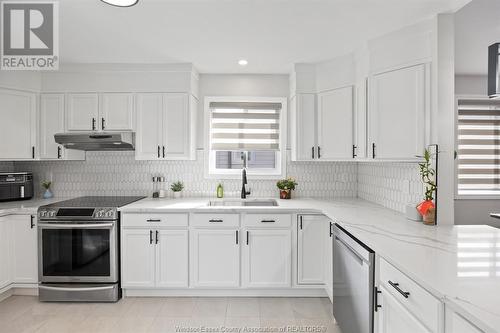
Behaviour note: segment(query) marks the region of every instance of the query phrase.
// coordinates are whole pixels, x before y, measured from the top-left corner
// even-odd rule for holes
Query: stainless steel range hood
[[[135,133],[131,132],[110,133],[106,132],[99,133],[93,132],[84,132],[80,133],[59,133],[54,135],[56,143],[63,145],[65,148],[69,149],[89,151],[126,151],[135,150]]]
[[[500,43],[496,43],[489,46],[488,51],[488,96],[491,98],[496,98],[500,97]]]

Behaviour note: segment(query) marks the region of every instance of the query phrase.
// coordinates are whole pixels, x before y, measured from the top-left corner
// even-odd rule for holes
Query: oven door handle
[[[49,286],[39,285],[38,288],[41,289],[49,290],[62,291],[96,291],[109,290],[115,288],[115,286],[109,286],[89,287],[59,287]]]
[[[106,223],[84,224],[74,224],[52,223],[38,223],[38,227],[43,228],[64,229],[101,229],[105,228],[106,229],[111,228],[115,225],[112,223]]]

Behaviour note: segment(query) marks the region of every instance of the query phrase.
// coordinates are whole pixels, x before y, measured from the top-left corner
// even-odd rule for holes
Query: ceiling
[[[455,14],[455,70],[457,74],[478,75],[483,75],[487,74],[487,58],[488,46],[492,44],[500,41],[500,0],[474,0],[467,5]]]
[[[140,0],[138,5],[128,8],[119,8],[107,5],[98,0],[60,0],[60,57],[62,63],[161,63],[184,62],[193,63],[201,73],[288,73],[294,63],[303,62],[307,63],[324,61],[351,52],[364,41],[433,16],[437,13],[455,9],[468,0]],[[243,58],[250,62],[245,68],[236,63]]]

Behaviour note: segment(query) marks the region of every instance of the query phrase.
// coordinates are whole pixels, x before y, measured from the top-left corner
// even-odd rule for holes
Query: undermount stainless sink
[[[266,206],[266,207],[273,206],[278,206],[278,204],[276,200],[272,199],[252,199],[248,200],[248,199],[243,200],[233,199],[227,199],[225,200],[217,200],[209,201],[208,205],[211,206],[251,206],[255,207]]]

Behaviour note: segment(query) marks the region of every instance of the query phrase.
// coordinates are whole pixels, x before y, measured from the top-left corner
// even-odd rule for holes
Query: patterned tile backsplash
[[[422,200],[423,186],[420,179],[419,173],[418,164],[414,163],[397,163],[393,162],[381,163],[361,163],[358,163],[358,177],[357,181],[358,185],[357,192],[359,197],[379,204],[396,211],[405,212],[405,206],[409,203],[418,203]]]
[[[169,189],[171,183],[178,180],[182,180],[186,186],[182,194],[187,197],[214,196],[219,181],[215,179],[204,179],[204,156],[203,151],[199,149],[196,161],[135,161],[133,152],[87,152],[86,161],[53,161],[31,162],[15,162],[15,169],[21,171],[30,171],[34,172],[35,190],[41,194],[40,181],[45,179],[53,181],[53,190],[56,197],[68,197],[86,195],[151,195],[153,188],[152,175],[162,175],[167,179],[162,188]],[[294,162],[287,161],[287,174],[297,178],[299,185],[294,194],[297,197],[335,198],[340,197],[357,197],[357,168],[355,163],[328,163]],[[255,180],[249,175],[249,183],[253,197],[277,197],[276,180]],[[241,180],[223,180],[225,195],[229,197],[239,197],[241,188]]]
[[[41,194],[40,181],[45,179],[52,180],[54,194],[58,197],[69,197],[85,195],[151,195],[153,190],[152,175],[163,175],[166,179],[163,188],[168,190],[171,183],[181,179],[185,184],[184,197],[205,197],[214,196],[218,180],[204,178],[204,153],[199,149],[197,161],[135,161],[133,152],[88,152],[86,161],[56,161],[0,163],[0,170],[13,171],[33,171],[36,193]],[[331,198],[350,197],[359,197],[379,204],[397,211],[404,212],[406,203],[418,203],[422,195],[422,186],[419,178],[417,163],[391,163],[315,162],[293,162],[287,161],[287,175],[297,178],[299,185],[294,193],[295,197]],[[256,180],[249,176],[249,182],[253,197],[277,197],[276,180]],[[239,197],[241,181],[237,180],[222,180],[226,197]]]

